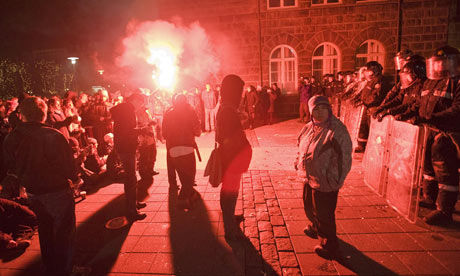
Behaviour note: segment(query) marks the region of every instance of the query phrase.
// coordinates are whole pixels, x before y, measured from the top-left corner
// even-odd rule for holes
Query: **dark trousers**
[[[120,159],[125,173],[124,178],[124,189],[126,201],[126,215],[130,216],[129,215],[137,213],[136,205],[137,197],[137,188],[136,165],[136,152],[128,153],[123,153],[117,152]]]
[[[424,169],[424,176],[423,187],[424,197],[429,200],[434,202],[437,201],[438,209],[445,212],[450,213],[454,211],[458,193],[459,173],[458,174],[459,162],[456,147],[450,137],[445,134],[430,130],[426,146]]]
[[[181,199],[188,199],[193,193],[193,186],[195,181],[196,169],[196,165],[195,154],[193,153],[182,156],[176,157],[170,157],[169,152],[167,152],[168,182],[169,180],[170,185],[177,183],[176,176],[176,171],[181,183],[181,189],[178,198]]]
[[[75,212],[75,204],[72,191],[68,190],[40,195],[28,195],[31,206],[37,217],[39,237],[42,259],[49,275],[69,275],[72,269],[72,260],[74,252],[75,242],[76,223]]]
[[[307,181],[304,185],[303,196],[304,207],[307,218],[312,222],[312,227],[317,232],[320,243],[324,248],[330,251],[334,251],[338,249],[338,240],[336,232],[335,210],[337,205],[338,191],[332,192],[321,192],[311,188]]]
[[[238,230],[238,226],[235,221],[235,210],[241,182],[242,173],[231,173],[227,172],[223,177],[222,186],[220,194],[220,204],[222,212],[225,233],[229,234],[233,233]]]
[[[139,152],[138,168],[141,179],[152,179],[154,170],[154,165],[156,160],[157,152],[156,146],[157,145],[153,144],[152,145],[140,146],[138,150]]]

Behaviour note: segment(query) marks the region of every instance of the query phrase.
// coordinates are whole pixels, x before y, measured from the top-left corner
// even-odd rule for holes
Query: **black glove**
[[[377,117],[378,122],[381,122],[385,116],[390,115],[386,112],[382,112],[378,114]]]
[[[383,108],[378,107],[372,112],[372,116],[374,119],[378,117],[379,113],[382,113],[383,109]]]

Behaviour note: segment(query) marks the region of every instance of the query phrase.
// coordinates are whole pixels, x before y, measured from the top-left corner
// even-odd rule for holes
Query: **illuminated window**
[[[267,0],[268,4],[268,8],[283,8],[296,7],[297,5],[297,0]]]
[[[341,0],[312,0],[312,5],[316,5],[333,4],[338,4],[342,2]]]
[[[336,74],[340,69],[340,54],[338,48],[334,44],[330,43],[323,43],[318,46],[313,53],[312,61],[313,75],[317,80],[321,79],[323,75],[328,74],[332,74],[336,75]]]
[[[367,62],[372,61],[376,61],[378,62],[384,67],[385,50],[383,46],[379,41],[373,40],[368,40],[364,42],[363,42],[357,50],[356,59],[356,67],[357,69],[365,65]]]
[[[290,92],[296,91],[297,69],[297,56],[293,48],[286,45],[280,45],[274,49],[270,55],[269,67],[270,83],[277,83],[280,88],[285,91]]]

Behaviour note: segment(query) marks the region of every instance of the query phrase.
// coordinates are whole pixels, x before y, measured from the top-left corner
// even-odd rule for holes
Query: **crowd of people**
[[[172,95],[163,92],[145,93],[135,91],[125,98],[112,96],[104,89],[93,95],[68,93],[63,97],[40,98],[25,94],[0,104],[0,137],[2,144],[1,196],[9,202],[1,201],[0,212],[17,209],[16,203],[26,198],[30,210],[23,206],[18,216],[27,222],[25,229],[10,224],[0,237],[0,246],[7,248],[23,248],[28,246],[27,238],[38,227],[43,261],[51,274],[67,274],[71,269],[75,232],[75,198],[81,190],[88,190],[105,180],[123,182],[126,200],[125,217],[132,223],[147,216],[139,210],[147,206],[138,196],[137,171],[144,182],[151,184],[156,173],[155,166],[158,141],[166,144],[169,191],[178,195],[177,207],[181,209],[193,209],[200,195],[195,189],[196,157],[201,158],[195,139],[205,132],[215,131],[215,143],[221,154],[223,170],[220,200],[224,223],[225,237],[229,240],[245,239],[244,234],[238,226],[239,218],[234,215],[243,171],[247,171],[252,157],[252,151],[243,127],[253,128],[261,124],[274,124],[281,92],[276,83],[269,87],[246,85],[237,75],[228,75],[219,86],[206,84],[203,90],[197,88]],[[338,247],[335,222],[335,214],[338,192],[351,168],[352,142],[345,125],[339,120],[341,111],[348,107],[364,107],[357,151],[364,151],[371,116],[380,121],[387,115],[418,125],[426,125],[429,131],[424,168],[422,207],[436,209],[423,219],[430,224],[451,223],[459,188],[460,129],[457,122],[460,118],[460,54],[457,49],[447,46],[438,49],[427,59],[408,50],[399,52],[395,58],[399,80],[390,90],[383,78],[383,68],[377,61],[371,61],[357,71],[325,75],[320,83],[315,77],[302,77],[299,82],[300,121],[306,124],[299,136],[299,154],[296,161],[296,168],[305,180],[303,200],[306,214],[311,223],[303,230],[307,236],[320,239],[320,245],[314,249],[321,255],[336,254]]]

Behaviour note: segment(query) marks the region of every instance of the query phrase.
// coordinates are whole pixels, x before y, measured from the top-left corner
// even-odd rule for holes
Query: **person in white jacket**
[[[304,229],[305,234],[313,238],[318,238],[321,243],[315,247],[315,252],[321,256],[335,257],[338,250],[338,240],[336,232],[335,212],[339,190],[343,185],[346,177],[351,168],[352,158],[352,143],[348,132],[344,124],[332,114],[331,106],[325,96],[313,96],[308,103],[309,110],[312,116],[312,120],[304,126],[300,133],[298,140],[299,152],[295,166],[299,173],[305,180],[303,196],[305,213],[311,224]]]

